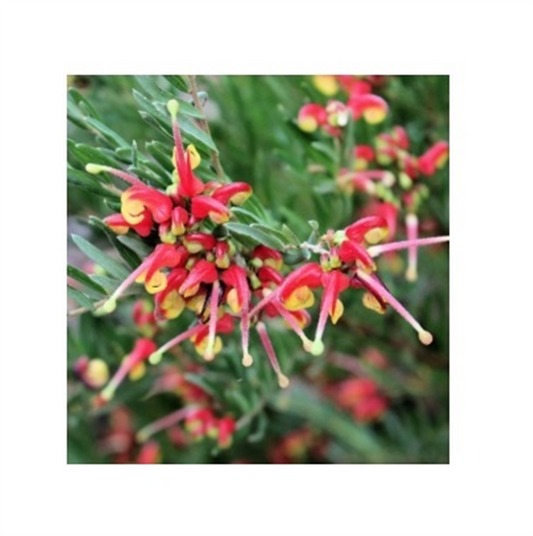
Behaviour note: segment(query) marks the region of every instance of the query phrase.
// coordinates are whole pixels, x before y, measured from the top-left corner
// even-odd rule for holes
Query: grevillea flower
[[[230,212],[228,207],[224,204],[209,196],[201,195],[193,198],[192,202],[191,211],[193,215],[197,220],[201,220],[207,217],[216,224],[221,224],[227,222],[230,217]]]
[[[368,378],[351,378],[333,386],[329,390],[333,398],[342,408],[350,411],[355,419],[359,422],[371,422],[377,420],[386,412],[388,405],[386,398],[379,393],[378,387],[374,381]]]
[[[123,192],[121,199],[121,213],[125,220],[131,225],[139,225],[146,217],[145,211],[148,210],[155,222],[160,223],[168,221],[171,216],[173,205],[171,198],[167,195],[155,189],[145,185],[135,185]]]
[[[371,93],[372,87],[371,83],[356,76],[350,75],[341,75],[336,77],[338,82],[346,92],[350,95],[357,95]]]
[[[185,298],[179,293],[179,289],[189,274],[185,268],[176,267],[167,275],[167,284],[165,289],[155,295],[155,317],[159,319],[174,319],[179,317],[185,308],[186,304]]]
[[[266,318],[280,317],[299,337],[305,350],[317,356],[324,351],[323,338],[328,320],[335,324],[343,314],[342,293],[354,288],[366,290],[362,303],[375,311],[384,312],[388,306],[394,307],[418,332],[420,340],[427,345],[432,338],[389,292],[378,276],[374,258],[381,253],[398,249],[416,250],[418,246],[446,241],[447,237],[420,240],[413,234],[404,242],[378,245],[394,227],[386,214],[364,217],[340,231],[329,230],[311,250],[320,254],[319,262],[309,262],[283,276],[283,253],[261,245],[252,250],[238,249],[232,238],[211,229],[227,222],[232,216],[231,205],[242,205],[252,193],[251,186],[242,182],[225,184],[215,181],[204,183],[192,173],[202,160],[193,145],[184,148],[178,124],[178,102],[170,101],[167,106],[171,116],[174,142],[173,159],[174,164],[173,183],[164,193],[147,185],[128,173],[105,166],[88,165],[87,170],[93,173],[108,172],[129,184],[121,197],[121,214],[107,217],[106,224],[120,235],[132,229],[141,236],[160,241],[97,312],[105,314],[115,309],[117,299],[135,282],[143,283],[146,291],[154,296],[154,307],[150,321],[155,332],[156,322],[175,319],[188,309],[197,317],[191,325],[158,348],[150,339],[141,339],[102,392],[102,398],[107,401],[127,374],[139,376],[146,360],[157,365],[166,351],[188,340],[206,361],[212,361],[222,348],[222,335],[232,333],[236,325],[240,325],[243,366],[248,367],[254,362],[249,349],[250,329],[255,329],[281,387],[288,387],[289,380],[282,370],[267,329]],[[325,109],[318,105],[309,104],[300,109],[299,120],[309,132],[319,127],[330,132],[346,125],[350,110],[355,119],[362,117],[371,122],[380,121],[386,112],[386,102],[362,88],[350,92],[350,108],[340,101],[330,101]],[[377,169],[344,170],[346,183],[369,191],[369,184],[390,188],[396,179],[391,171]],[[204,433],[218,438],[221,446],[226,445],[233,431],[231,422],[221,420],[204,412]],[[404,130],[398,127],[383,136],[383,143],[394,149],[395,158],[406,160],[409,141]],[[313,340],[304,331],[312,320],[307,310],[314,305],[316,290],[321,292],[319,315]],[[371,146],[359,146],[355,153],[356,163],[367,165],[376,157]],[[189,409],[184,413],[177,413],[169,420],[192,418]],[[429,162],[439,158],[435,148],[426,158]],[[136,312],[140,324],[141,311]]]
[[[109,299],[97,311],[99,314],[106,314],[112,312],[116,307],[116,300],[126,291],[129,286],[135,282],[144,283],[146,290],[151,294],[155,294],[164,290],[167,284],[167,277],[162,271],[163,268],[171,268],[178,265],[182,257],[178,249],[173,246],[165,244],[159,244],[154,250],[141,264],[138,268],[133,271],[113,293]]]
[[[276,464],[302,463],[309,455],[320,454],[323,446],[323,441],[310,429],[306,427],[301,429],[294,430],[282,438],[270,449],[269,456],[270,462]],[[320,458],[323,456],[317,456]]]
[[[301,108],[298,114],[297,121],[298,126],[302,131],[310,133],[315,132],[320,127],[327,123],[328,115],[326,111],[321,105],[310,103],[301,107]]]
[[[447,161],[449,153],[449,144],[443,141],[439,141],[424,153],[418,160],[420,172],[427,176],[433,175],[437,169],[441,169]]]
[[[140,237],[146,237],[150,235],[154,224],[151,213],[148,209],[144,209],[143,216],[140,223],[132,224],[127,221],[122,214],[114,214],[107,217],[103,220],[106,225],[117,234],[122,235],[126,234],[132,228]]]
[[[374,160],[375,156],[374,150],[371,146],[367,145],[357,145],[354,149],[355,164],[354,167],[356,171],[362,171],[368,169],[370,163]]]
[[[376,190],[375,182],[379,182],[387,188],[389,188],[394,185],[396,178],[392,172],[385,170],[374,170],[352,171],[345,169],[340,171],[336,181],[341,190],[348,192],[355,190],[362,191],[371,194],[377,191]]]
[[[160,445],[155,441],[151,441],[146,443],[142,446],[136,459],[136,464],[156,464],[161,462],[162,456]]]
[[[339,85],[336,76],[330,75],[316,75],[312,77],[312,82],[316,89],[324,95],[328,96],[332,96],[336,94],[339,90]]]
[[[172,128],[175,145],[174,152],[174,161],[176,174],[175,177],[177,184],[177,192],[180,196],[191,198],[202,193],[205,187],[202,181],[195,177],[192,171],[200,162],[200,157],[194,146],[189,146],[186,152],[184,149],[178,123],[177,117],[179,109],[179,103],[175,100],[170,100],[167,104],[167,108],[171,116],[172,122]]]
[[[133,350],[123,359],[120,367],[110,381],[102,391],[100,395],[104,401],[108,401],[113,397],[116,390],[129,373],[132,379],[137,379],[144,374],[144,362],[157,348],[155,344],[151,339],[141,338],[136,341]]]
[[[232,444],[233,434],[236,429],[236,425],[235,420],[231,417],[224,417],[218,421],[216,426],[217,432],[217,438],[218,446],[223,449],[229,448]]]
[[[329,101],[326,107],[327,121],[328,125],[332,127],[343,127],[347,125],[349,118],[350,113],[350,109],[343,103],[334,99],[333,101]]]
[[[100,359],[90,359],[83,355],[82,357],[78,358],[74,365],[73,370],[74,374],[81,380],[86,387],[93,390],[98,390],[108,381],[109,371],[106,362]]]
[[[250,312],[251,317],[268,305],[277,306],[289,325],[301,338],[304,349],[315,355],[321,354],[325,348],[322,339],[328,315],[334,324],[343,313],[343,307],[338,295],[350,288],[362,288],[366,291],[362,303],[372,310],[383,313],[388,305],[395,309],[417,332],[420,340],[423,344],[430,344],[433,338],[398,301],[387,289],[376,274],[377,268],[373,258],[382,253],[418,246],[434,244],[448,241],[448,237],[438,237],[378,245],[386,236],[388,231],[385,219],[376,215],[358,220],[338,233],[330,232],[326,237],[330,249],[323,251],[320,264],[311,262],[303,265],[287,276],[281,285],[274,291],[264,291],[264,298]],[[319,318],[314,340],[311,342],[294,319],[290,320],[287,313],[312,307],[314,300],[313,289],[323,287]]]
[[[241,319],[243,362],[244,366],[250,366],[253,360],[249,352],[249,319],[248,315],[251,298],[251,293],[248,282],[246,270],[242,267],[237,265],[233,265],[222,273],[222,280],[230,289],[227,294],[226,300],[229,306],[234,313],[240,315]]]
[[[128,409],[123,406],[120,406],[113,409],[110,414],[109,425],[99,445],[99,449],[103,455],[112,455],[113,463],[131,463],[133,456],[135,445],[135,436],[131,414]]]
[[[144,337],[151,338],[154,336],[158,329],[158,327],[154,310],[153,304],[145,300],[141,299],[135,302],[132,312],[132,318],[137,327]]]
[[[352,95],[346,105],[351,109],[354,119],[356,120],[362,117],[367,123],[374,124],[380,123],[386,118],[388,111],[388,105],[384,99],[376,95],[368,93],[369,94],[358,94]]]
[[[218,185],[213,191],[211,195],[213,199],[225,205],[229,203],[239,206],[243,204],[248,199],[252,193],[252,189],[249,184],[242,182],[234,182],[234,183],[223,185]]]
[[[368,204],[363,211],[363,216],[375,216],[383,218],[386,222],[387,234],[382,238],[390,241],[395,237],[397,230],[399,209],[397,205],[389,202],[379,202],[373,201]]]

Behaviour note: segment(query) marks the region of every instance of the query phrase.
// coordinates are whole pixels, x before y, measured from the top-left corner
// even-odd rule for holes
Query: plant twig
[[[67,317],[74,317],[84,313],[92,310],[92,308],[84,307],[78,307],[80,308],[73,309],[69,311],[67,311]],[[108,298],[105,298],[95,303],[94,302],[93,306],[95,309],[101,306],[106,302]]]
[[[320,254],[327,254],[328,252],[327,250],[319,245],[311,244],[307,242],[302,243],[297,245],[291,244],[286,244],[284,247],[285,250],[295,249],[298,250],[307,250],[313,253]]]
[[[211,134],[208,122],[205,115],[198,93],[198,88],[196,82],[196,75],[190,75],[189,78],[191,94],[193,98],[194,103],[197,109],[202,111],[203,115],[204,116],[200,119],[200,123],[203,130],[211,137]],[[222,167],[220,162],[218,153],[216,151],[212,151],[211,155],[213,164],[215,169],[218,176],[221,180],[225,180],[225,174]]]
[[[109,300],[109,296],[105,298],[103,298],[93,304],[92,308],[85,307],[81,307],[67,311],[67,317],[74,317],[87,312],[95,310],[99,307],[103,305]],[[124,294],[117,299],[117,301],[135,295],[133,292],[128,294]]]

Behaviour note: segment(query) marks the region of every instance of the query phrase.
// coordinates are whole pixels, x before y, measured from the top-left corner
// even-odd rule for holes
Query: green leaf
[[[78,106],[83,106],[83,110],[85,114],[97,119],[101,119],[95,108],[91,104],[79,91],[74,88],[70,88],[68,92],[68,98]]]
[[[168,137],[171,138],[171,134],[169,129],[160,121],[152,115],[146,111],[140,110],[139,114],[144,121],[149,125],[154,128],[155,128]]]
[[[117,280],[103,275],[96,275],[96,274],[90,277],[105,289],[107,294],[110,294],[116,290],[117,286]]]
[[[157,77],[151,76],[135,76],[136,80],[142,88],[145,93],[149,96],[161,107],[166,107],[168,100],[173,99],[177,100],[180,105],[179,113],[182,114],[197,118],[203,118],[203,113],[192,104],[175,95],[175,94],[160,87],[156,82]],[[188,93],[188,89],[180,90],[180,91]]]
[[[120,280],[126,279],[129,274],[128,270],[122,265],[103,252],[95,246],[80,236],[76,235],[72,235],[73,240],[82,252],[86,254],[87,256],[111,275]]]
[[[94,216],[90,216],[89,220],[91,224],[103,231],[104,233],[123,260],[125,260],[131,269],[136,269],[141,263],[141,259],[136,253],[119,241],[117,235],[111,231],[103,221]]]
[[[271,221],[271,217],[260,202],[255,195],[251,195],[247,200],[241,208],[242,208],[252,213],[256,214],[258,218],[258,222],[266,223]]]
[[[189,88],[184,76],[176,75],[165,75],[164,78],[166,78],[170,83],[172,85],[178,90],[183,92],[188,93],[189,89]]]
[[[141,258],[143,258],[147,256],[151,253],[151,249],[147,246],[145,242],[136,237],[136,235],[128,236],[130,235],[117,235],[117,240],[123,244],[128,248],[134,252]]]
[[[288,242],[289,243],[295,245],[299,245],[301,241],[300,240],[296,234],[285,224],[283,224],[281,230],[283,234]]]
[[[178,98],[176,100],[179,102],[180,106],[179,112],[184,115],[200,119],[204,118],[204,114],[203,111],[197,109],[193,104]]]
[[[325,155],[330,162],[335,162],[337,159],[337,154],[332,146],[323,142],[316,141],[311,143],[311,147],[312,147],[321,154]]]
[[[384,448],[376,435],[368,426],[355,424],[352,418],[340,411],[330,402],[316,390],[299,382],[293,382],[288,392],[281,393],[278,398],[278,409],[286,408],[287,412],[298,416],[310,424],[316,426],[333,437],[355,453],[375,463],[384,463],[390,455]]]
[[[135,175],[139,178],[147,182],[151,182],[162,188],[166,188],[171,182],[170,178],[167,177],[163,178],[158,174],[158,170],[156,167],[156,171],[147,168],[146,166],[140,167],[131,166],[128,171]]]
[[[78,304],[89,309],[93,309],[93,302],[84,294],[81,291],[70,286],[67,286],[67,292],[68,296],[75,300]]]
[[[202,130],[190,119],[188,117],[182,116],[179,120],[180,129],[191,142],[193,142],[198,149],[203,148],[208,151],[211,150],[218,154],[218,150],[211,138],[206,132]]]
[[[234,236],[239,239],[245,239],[249,244],[250,242],[254,245],[265,245],[274,249],[281,250],[284,248],[284,244],[276,237],[268,233],[261,229],[255,228],[244,224],[231,222],[225,224],[224,227]]]
[[[69,149],[74,156],[84,165],[91,163],[106,165],[113,167],[120,166],[120,162],[116,158],[110,151],[103,149],[98,149],[85,144],[81,143],[69,146]]]
[[[174,169],[171,157],[172,151],[168,146],[160,142],[156,141],[152,141],[146,144],[146,149],[153,158],[166,170],[170,172]]]
[[[323,194],[327,193],[336,192],[338,191],[338,187],[334,182],[330,181],[325,181],[319,184],[318,184],[313,187],[313,191],[317,193],[318,194]]]
[[[241,223],[247,224],[254,223],[261,223],[261,221],[257,215],[247,210],[240,207],[231,207],[231,213],[237,216],[237,220]]]
[[[90,288],[98,293],[102,295],[106,295],[107,293],[105,289],[100,285],[91,279],[89,276],[79,269],[71,265],[67,265],[67,275],[77,281]]]
[[[80,170],[69,167],[67,169],[67,176],[68,182],[74,186],[97,195],[110,198],[118,198],[118,193],[113,192],[103,187],[94,176]]]
[[[282,248],[284,248],[286,244],[286,239],[285,234],[281,231],[270,226],[264,224],[258,223],[252,223],[249,227],[262,231],[266,234],[270,235],[273,238],[277,239],[282,244]]]
[[[163,89],[157,85],[156,80],[157,77],[150,75],[140,75],[135,77],[136,81],[146,94],[150,96],[155,100],[157,100],[165,102],[172,98],[174,98],[173,94]]]
[[[311,258],[311,253],[307,250],[291,250],[283,253],[283,263],[289,266],[299,264],[302,262],[307,261]]]
[[[99,134],[105,139],[110,142],[113,147],[117,147],[130,148],[129,143],[124,140],[121,136],[101,122],[97,120],[90,117],[85,117],[84,119],[86,124]]]
[[[226,395],[229,402],[234,404],[243,414],[250,412],[252,408],[252,401],[246,398],[240,390],[231,389],[231,390],[226,391]]]
[[[258,413],[258,415],[254,422],[255,422],[255,430],[247,436],[247,441],[250,443],[257,443],[263,440],[268,424],[268,420],[264,412]]]

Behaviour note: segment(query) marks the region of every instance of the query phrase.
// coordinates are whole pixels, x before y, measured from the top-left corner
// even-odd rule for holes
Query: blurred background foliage
[[[448,246],[419,249],[419,281],[410,284],[404,278],[406,252],[391,261],[379,259],[380,276],[392,292],[435,337],[430,347],[421,346],[411,328],[395,312],[377,315],[362,306],[360,292],[343,293],[345,312],[336,326],[328,325],[325,336],[326,352],[317,358],[301,351],[299,339],[275,322],[268,326],[283,369],[291,378],[291,388],[280,392],[260,348],[253,368],[241,369],[238,338],[228,344],[206,372],[188,374],[186,378],[212,394],[218,407],[238,418],[239,425],[231,448],[222,451],[209,441],[186,443],[164,432],[157,435],[164,463],[448,463],[449,304]],[[197,79],[212,134],[224,171],[231,179],[250,183],[266,211],[265,218],[277,230],[285,222],[302,242],[313,232],[308,220],[316,220],[321,231],[343,228],[358,217],[369,199],[361,193],[350,196],[336,190],[333,181],[339,165],[328,149],[332,139],[299,131],[294,121],[304,102],[324,101],[307,76],[202,76]],[[104,217],[116,210],[118,197],[102,190],[83,176],[84,156],[76,153],[75,145],[104,149],[102,154],[125,168],[142,155],[152,163],[159,143],[171,147],[170,137],[155,124],[151,114],[140,114],[140,96],[157,100],[157,88],[167,94],[178,94],[180,82],[163,77],[73,76],[69,78],[69,170],[68,209],[69,233],[81,235],[100,247],[115,261],[122,262],[110,243],[135,266],[138,261],[133,244],[126,248],[94,218],[88,226],[90,216]],[[139,335],[131,318],[133,301],[128,301],[111,318],[97,318],[89,312],[68,319],[68,463],[106,463],[117,461],[112,451],[101,446],[117,411],[124,410],[128,426],[136,430],[179,408],[181,400],[171,393],[153,394],[152,387],[161,370],[149,366],[146,376],[136,382],[125,381],[108,407],[94,408],[94,394],[75,378],[72,367],[79,357],[103,358],[114,371]],[[414,154],[420,154],[437,140],[448,140],[448,76],[390,76],[376,91],[388,101],[391,110],[385,122],[376,126],[357,121],[354,134],[357,143],[368,143],[373,136],[401,124],[409,134]],[[387,411],[377,420],[361,422],[335,402],[334,386],[353,377],[373,379],[387,400]],[[420,212],[420,220],[431,221],[431,235],[448,234],[449,220],[448,167],[431,177],[431,197]],[[69,262],[86,271],[87,259],[69,239]],[[185,344],[174,358],[192,363],[203,363]],[[165,333],[173,335],[188,328],[188,319],[180,318],[171,322]],[[92,279],[109,292],[115,284],[108,271]],[[214,170],[204,164],[198,174],[208,181],[214,179]],[[84,119],[89,116],[109,128],[109,133],[88,123]],[[209,161],[209,147],[195,142],[202,156]],[[83,305],[73,289],[70,309]],[[309,172],[310,164],[321,163],[321,171]],[[92,289],[95,299],[102,295],[98,289]],[[311,315],[317,319],[316,306]]]

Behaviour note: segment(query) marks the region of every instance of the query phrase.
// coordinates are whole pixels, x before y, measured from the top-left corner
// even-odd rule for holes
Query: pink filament
[[[272,367],[278,376],[282,374],[278,360],[276,356],[275,351],[272,344],[267,332],[266,327],[263,322],[257,322],[256,329],[261,339],[263,345],[266,351]]]
[[[373,257],[375,257],[383,253],[406,249],[412,246],[418,247],[432,245],[449,241],[449,236],[440,236],[438,237],[434,237],[417,239],[412,241],[408,240],[373,246],[367,248],[368,253]]]
[[[379,297],[391,305],[417,332],[425,331],[418,322],[405,308],[377,279],[367,274],[361,270],[357,270],[357,275],[369,289],[376,293]]]

